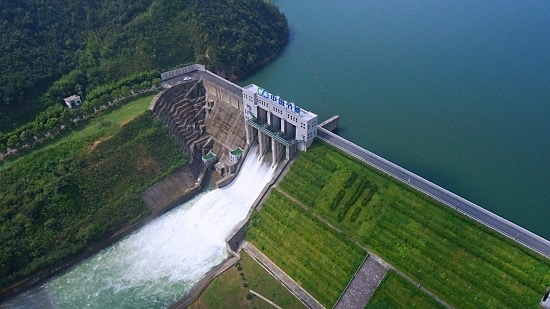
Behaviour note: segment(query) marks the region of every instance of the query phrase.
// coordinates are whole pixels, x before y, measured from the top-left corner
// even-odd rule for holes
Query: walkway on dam
[[[445,204],[461,212],[479,222],[509,237],[549,258],[550,258],[550,241],[543,238],[501,217],[494,214],[471,202],[426,180],[419,176],[354,144],[339,136],[319,126],[318,127],[318,137],[351,155],[386,173]]]
[[[197,80],[201,78],[205,79],[230,92],[239,97],[242,97],[242,87],[239,86],[208,71],[195,70],[184,74],[170,78],[162,82],[164,83],[171,84],[176,84],[184,81],[184,78],[188,76],[192,78]]]
[[[336,309],[345,309],[364,308],[378,287],[389,268],[387,265],[382,264],[370,255],[369,255],[354,276],[343,294],[335,306]]]
[[[303,303],[309,308],[320,309],[326,308],[319,303],[319,302],[300,286],[291,278],[283,271],[264,255],[260,251],[247,241],[243,241],[242,247],[249,255],[257,261],[265,268],[294,295]]]

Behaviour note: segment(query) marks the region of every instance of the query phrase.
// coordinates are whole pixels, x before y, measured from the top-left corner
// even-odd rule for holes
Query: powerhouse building
[[[262,154],[267,154],[270,150],[273,154],[273,161],[278,161],[286,152],[286,158],[291,158],[297,150],[304,151],[310,146],[317,135],[317,123],[318,119],[317,115],[301,108],[292,102],[286,100],[281,97],[270,93],[264,89],[254,84],[243,87],[243,99],[244,115],[246,123],[246,136],[248,144],[254,144],[257,139]]]

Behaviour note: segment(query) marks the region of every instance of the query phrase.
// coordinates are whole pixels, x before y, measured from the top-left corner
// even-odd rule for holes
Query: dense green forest
[[[209,1],[191,0],[129,0],[125,1],[89,0],[78,1],[44,0],[5,0],[0,2],[0,133],[5,135],[32,120],[41,112],[52,106],[60,104],[63,97],[80,92],[85,98],[90,90],[137,73],[153,70],[160,71],[170,69],[189,62],[205,63],[209,69],[233,79],[241,78],[276,56],[288,39],[288,29],[286,19],[274,5],[262,0],[213,0]]]
[[[185,158],[166,129],[152,113],[148,111],[122,127],[100,122],[107,128],[84,138],[63,142],[53,147],[32,153],[13,166],[0,170],[0,283],[0,288],[5,287],[20,278],[26,277],[47,266],[61,261],[149,214],[138,194],[176,168],[186,164]]]

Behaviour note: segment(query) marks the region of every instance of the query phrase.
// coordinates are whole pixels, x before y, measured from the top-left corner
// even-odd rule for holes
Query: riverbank
[[[201,168],[195,183],[184,190],[179,189],[180,194],[176,196],[172,194],[173,200],[165,200],[160,202],[150,215],[136,223],[123,228],[115,233],[107,239],[95,245],[88,248],[77,256],[41,271],[30,278],[25,279],[14,285],[0,291],[0,300],[4,301],[18,294],[37,286],[52,277],[87,259],[95,254],[119,241],[133,232],[141,228],[158,217],[184,202],[189,200],[198,194],[209,180],[207,168]],[[173,183],[175,179],[178,179],[184,173],[196,173],[198,168],[200,168],[200,163],[193,164],[193,163],[175,171],[155,184],[145,192],[160,185],[166,187],[169,182]]]

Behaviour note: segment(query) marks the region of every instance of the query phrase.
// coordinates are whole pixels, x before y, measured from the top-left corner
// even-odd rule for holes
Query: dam
[[[243,149],[258,144],[261,156],[269,155],[273,164],[285,160],[291,160],[298,151],[306,151],[317,135],[317,115],[301,108],[296,104],[253,84],[242,88],[208,71],[201,65],[196,64],[160,74],[164,86],[168,89],[152,101],[150,109],[169,127],[170,133],[176,136],[178,143],[193,160],[211,153],[221,165],[216,169],[233,172],[236,160],[231,160],[231,152],[239,148]]]
[[[328,123],[317,124],[317,115],[303,110],[292,102],[287,101],[254,84],[246,86],[242,88],[206,70],[201,65],[195,65],[163,73],[160,78],[167,83],[180,83],[185,76],[190,76],[194,79],[201,79],[208,80],[210,84],[216,84],[226,92],[241,98],[239,102],[244,117],[246,122],[246,142],[250,144],[259,143],[262,153],[271,152],[274,160],[282,156],[278,152],[286,151],[286,159],[291,159],[295,154],[297,149],[307,152],[307,148],[316,137],[329,143],[347,153],[393,177],[398,180],[434,198],[451,208],[464,214],[503,235],[545,256],[550,258],[550,242],[539,236],[435,184],[338,136],[330,131],[338,127],[332,125],[339,120]]]
[[[473,209],[471,217],[505,235],[550,258],[548,241],[484,210],[480,207],[447,191],[396,165],[332,133],[327,128],[336,122],[318,124],[316,115],[256,85],[240,87],[208,71],[202,65],[194,65],[164,73],[161,77],[166,89],[152,101],[150,108],[165,124],[192,161],[216,170],[220,178],[216,183],[219,188],[203,194],[170,212],[113,246],[43,285],[12,300],[6,307],[98,307],[165,307],[181,298],[213,267],[223,262],[228,256],[227,238],[249,214],[251,205],[276,172],[274,168],[261,162],[261,158],[271,161],[273,166],[278,162],[291,160],[300,151],[306,151],[316,138],[327,142],[409,185],[426,193],[452,208],[467,213],[467,209]],[[503,226],[492,224],[495,219]],[[242,150],[243,161],[237,154]],[[142,299],[144,293],[150,297]],[[488,214],[484,218],[479,213]]]

